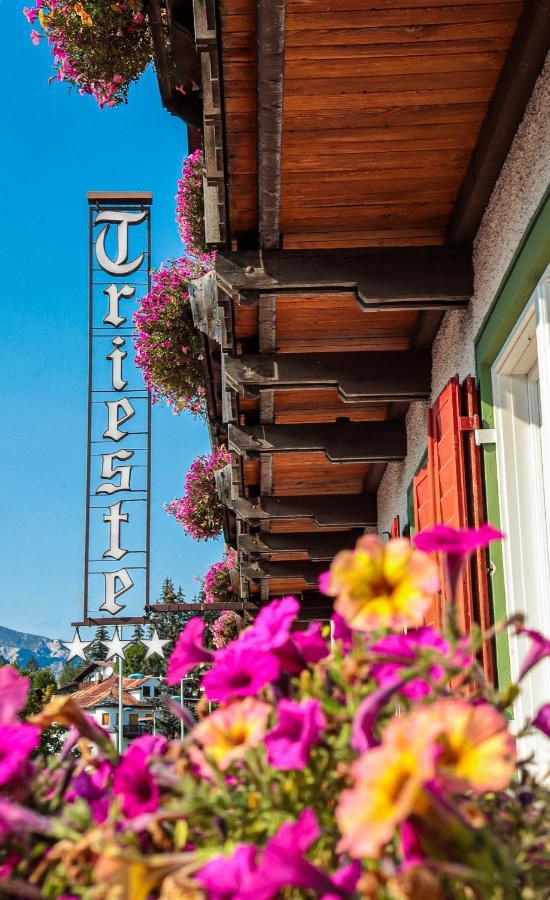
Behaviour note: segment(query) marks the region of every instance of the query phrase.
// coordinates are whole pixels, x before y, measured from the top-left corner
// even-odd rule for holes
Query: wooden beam
[[[228,502],[239,518],[252,524],[268,525],[270,521],[312,520],[320,528],[360,528],[377,526],[377,512],[376,493],[358,495],[337,495],[313,496],[309,495],[288,497],[280,496],[266,496],[253,501],[247,498],[240,497]]]
[[[243,601],[239,602],[219,602],[208,604],[181,602],[183,603],[165,603],[155,604],[150,607],[150,612],[179,612],[183,611],[190,612],[198,612],[217,611],[232,610],[237,612],[244,611],[253,611],[257,609],[255,605]]]
[[[268,294],[262,294],[258,302],[258,332],[259,348],[261,353],[267,353],[274,352],[276,348],[276,297]]]
[[[458,244],[473,239],[501,170],[544,62],[550,41],[550,0],[525,0],[524,7],[488,108],[466,173],[452,210],[447,229],[446,239],[449,243]]]
[[[368,310],[415,309],[445,309],[466,306],[473,293],[472,247],[468,245],[448,247],[444,246],[378,249],[282,250],[264,251],[261,255],[254,251],[224,252],[218,254],[216,264],[217,284],[225,293],[236,297],[250,293],[252,300],[257,292],[284,293],[355,292],[360,305]]]
[[[277,560],[277,554],[297,553],[302,552],[307,554],[312,562],[329,561],[342,549],[352,549],[363,532],[358,529],[350,532],[333,532],[325,534],[316,533],[280,534],[267,533],[257,534],[239,534],[237,541],[238,550],[250,557],[256,557]]]
[[[323,451],[328,459],[333,462],[354,461],[385,461],[402,459],[406,454],[406,434],[404,421],[349,423],[305,425],[243,426],[228,425],[228,448],[246,458],[257,454],[299,451]]]
[[[258,212],[259,244],[261,248],[278,248],[280,241],[281,154],[282,138],[285,0],[257,0],[257,59],[258,63],[257,82],[258,166]]]
[[[361,401],[385,402],[406,401],[429,398],[431,386],[431,353],[427,351],[377,351],[369,352],[289,354],[263,354],[235,357],[224,355],[223,390],[231,389],[242,394],[246,387],[254,386],[262,391],[277,388],[292,390],[302,390],[308,387],[336,387],[341,398],[346,402]]]
[[[309,562],[305,561],[295,562],[255,562],[241,565],[241,574],[249,580],[254,581],[277,579],[303,579],[306,585],[317,586],[319,577],[327,568],[327,564],[323,562]]]

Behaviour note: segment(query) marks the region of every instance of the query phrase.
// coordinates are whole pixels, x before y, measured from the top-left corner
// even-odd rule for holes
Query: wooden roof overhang
[[[352,546],[360,532],[377,527],[376,491],[387,462],[404,455],[404,419],[410,402],[430,396],[432,341],[446,310],[467,306],[473,291],[472,241],[543,62],[550,36],[550,0],[220,0],[150,0],[150,9],[166,3],[168,18],[185,20],[192,1],[196,50],[200,56],[206,238],[218,251],[215,271],[192,285],[193,316],[202,335],[209,424],[213,441],[231,447],[232,462],[216,479],[225,507],[225,539],[239,550],[239,591],[243,602],[256,604],[282,592],[298,592],[306,615],[324,614],[330,605],[314,588],[318,570],[341,546]],[[178,63],[174,42],[167,49]]]

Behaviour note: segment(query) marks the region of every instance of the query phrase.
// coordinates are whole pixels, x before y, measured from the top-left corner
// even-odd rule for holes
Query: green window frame
[[[480,394],[480,415],[483,428],[495,428],[491,368],[530,299],[550,260],[550,188],[546,193],[528,227],[507,270],[475,340],[476,369]],[[484,467],[485,495],[487,518],[494,526],[500,527],[496,449],[494,445],[484,444],[482,448]],[[498,541],[489,546],[490,580],[494,616],[497,621],[506,616],[506,603],[502,549]],[[496,662],[499,684],[506,685],[511,679],[507,633],[503,632],[496,637]]]

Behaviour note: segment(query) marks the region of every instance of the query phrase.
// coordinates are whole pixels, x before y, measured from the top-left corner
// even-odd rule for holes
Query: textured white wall
[[[458,374],[461,380],[475,371],[474,340],[524,233],[541,200],[550,181],[550,54],[534,90],[476,235],[474,246],[474,295],[466,310],[450,311],[445,316],[433,344],[432,402],[453,375]],[[407,488],[426,448],[426,403],[418,402],[411,405],[406,419],[408,455],[402,463],[389,463],[378,492],[378,510],[379,532],[390,531],[392,517],[398,513],[402,523],[407,519],[406,498]]]

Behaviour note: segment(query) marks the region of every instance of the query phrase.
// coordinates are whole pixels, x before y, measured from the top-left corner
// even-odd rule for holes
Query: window
[[[150,697],[151,695],[151,687],[149,686],[144,686],[143,689],[143,696],[146,697]]]
[[[101,724],[104,726],[108,726],[110,718],[109,713],[102,713],[101,716]]]
[[[550,582],[550,269],[540,283],[492,367],[499,502],[502,528],[508,538],[502,546],[507,613],[524,612],[528,627],[547,633],[550,629],[550,605],[548,601],[548,586]],[[522,695],[518,698],[516,711],[520,722],[534,715],[547,699],[550,688],[550,660],[546,660],[531,671],[525,680]],[[535,753],[537,765],[544,769],[545,752],[542,735],[524,739],[521,753]],[[510,645],[510,662],[512,678],[517,678],[521,661],[526,651],[527,641],[511,640]]]
[[[160,687],[156,686],[154,688],[154,695],[155,697],[159,697],[160,695]]]

